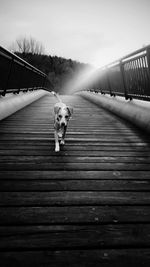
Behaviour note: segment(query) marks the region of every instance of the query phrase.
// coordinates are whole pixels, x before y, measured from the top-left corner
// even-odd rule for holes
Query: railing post
[[[42,85],[43,89],[44,89],[46,82],[46,77],[47,76],[43,77],[43,81]]]
[[[107,79],[108,89],[110,93],[111,96],[113,96],[111,85],[109,77],[109,72],[107,67],[106,71],[106,75]]]
[[[124,67],[122,61],[122,59],[119,64],[120,65],[120,69],[122,84],[123,88],[125,97],[125,99],[128,99],[128,95],[126,85],[125,78]]]
[[[9,80],[11,73],[12,68],[14,60],[12,56],[11,61],[8,74],[7,79],[4,90],[2,94],[2,96],[5,96],[6,92],[8,88],[7,88]]]
[[[147,47],[146,50],[147,62],[148,66],[148,70],[149,84],[149,88],[150,86],[150,47]]]

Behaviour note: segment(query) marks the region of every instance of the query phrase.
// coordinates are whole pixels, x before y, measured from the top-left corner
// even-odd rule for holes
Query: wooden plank
[[[116,138],[116,140],[102,140],[95,138],[70,138],[66,137],[66,145],[70,145],[75,146],[75,145],[90,146],[109,146],[110,148],[114,146],[124,146],[136,147],[143,148],[143,147],[148,148],[146,147],[150,144],[143,141],[139,142],[135,140],[134,141],[136,142],[129,142],[126,140],[120,140]],[[33,137],[30,138],[26,136],[23,138],[18,138],[18,140],[16,136],[16,140],[9,139],[4,140],[0,140],[0,145],[7,144],[5,145],[13,144],[13,142],[16,146],[17,144],[21,145],[26,144],[29,142],[29,144],[34,145],[34,144],[45,145],[52,144],[54,143],[54,139],[53,134],[52,136],[35,138],[36,137],[31,138]]]
[[[92,249],[93,248],[115,248],[128,247],[135,248],[150,247],[150,224],[136,224],[136,228],[133,224],[115,225],[109,224],[107,225],[90,225],[86,226],[66,225],[35,226],[5,226],[7,227],[0,226],[0,249],[5,249],[9,250],[13,249],[45,249],[49,248],[54,249],[88,248]]]
[[[65,151],[67,150],[60,151],[57,155],[57,159],[63,155],[64,157],[67,156],[72,156],[83,157],[81,156],[88,157],[132,157],[139,158],[143,157],[147,159],[148,158],[150,158],[150,152],[148,151],[136,151],[136,157],[135,155],[135,151],[120,151],[102,150],[96,151],[92,150],[92,152],[89,148],[89,150],[71,150],[71,147],[70,150]],[[28,150],[22,149],[17,149],[17,147],[13,148],[15,149],[6,149],[0,150],[0,159],[4,158],[1,156],[6,156],[4,157],[11,156],[56,156],[56,152],[53,150],[47,149],[47,150],[43,148],[44,149],[38,149],[40,148],[36,147],[37,149],[32,150],[30,146]]]
[[[0,133],[3,134],[10,132],[14,134],[23,133],[25,134],[26,133],[38,134],[42,133],[46,134],[49,133],[53,134],[54,131],[53,126],[54,125],[49,124],[46,126],[40,125],[40,123],[38,124],[29,126],[28,124],[26,125],[18,125],[18,130],[16,130],[16,125],[12,124],[13,125],[8,125],[4,126],[0,129]],[[94,126],[88,126],[88,135],[95,133],[104,136],[108,136],[112,135],[115,136],[120,134],[116,133],[116,130],[107,128],[108,129],[97,129],[97,126],[93,127]],[[87,127],[84,127],[80,125],[80,126],[72,128],[68,126],[67,134],[77,135],[75,134],[77,133],[82,135],[87,134]],[[133,132],[127,129],[124,129],[124,132],[125,136],[129,137],[133,137],[134,136]],[[37,129],[38,127],[38,131]]]
[[[132,147],[128,144],[113,145],[106,143],[108,144],[95,145],[97,144],[85,144],[85,146],[82,144],[71,144],[66,142],[65,147],[61,147],[61,151],[58,153],[58,157],[61,153],[61,155],[66,152],[69,151],[89,151],[90,154],[90,151],[115,151],[120,152],[125,151],[129,152],[131,151],[136,153],[142,151],[140,152],[146,151],[144,152],[149,152],[149,148],[144,146],[135,146],[131,148]],[[44,144],[37,142],[38,143],[29,144],[28,140],[27,142],[22,145],[23,144],[13,144],[15,143],[10,144],[4,143],[1,145],[1,149],[6,149],[12,151],[13,149],[13,151],[17,149],[18,151],[21,150],[39,151],[40,150],[45,151],[49,151],[49,153],[54,152],[54,142],[52,143],[48,143]]]
[[[98,180],[94,179],[81,179],[73,179],[70,175],[70,179],[53,179],[41,179],[32,179],[28,180],[18,179],[13,179],[7,180],[6,178],[0,180],[0,191],[5,191],[10,192],[17,191],[19,192],[24,191],[28,192],[37,191],[71,191],[129,191],[127,192],[134,191],[150,191],[150,180],[145,180],[144,177],[141,181],[140,179],[132,180],[128,179],[124,180],[108,180],[101,179],[99,178]]]
[[[72,224],[76,225],[83,224],[81,225],[98,224],[102,225],[106,224],[141,223],[150,223],[150,206],[123,206],[125,207],[119,206],[78,206],[46,207],[0,207],[0,225],[38,225],[63,224],[67,225]],[[48,204],[51,205],[51,203]]]
[[[77,130],[74,132],[67,131],[67,137],[70,138],[77,138],[77,139],[85,137],[87,139],[91,140],[95,139],[101,141],[116,141],[116,142],[120,141],[124,141],[125,137],[130,142],[141,142],[141,138],[137,136],[131,135],[125,135],[114,134],[114,135],[110,133],[111,134],[101,134],[96,131],[89,132],[89,131],[82,132],[80,128],[78,131]],[[2,139],[0,140],[9,140],[10,138],[13,140],[21,139],[20,138],[21,136],[23,140],[24,139],[28,137],[29,139],[33,138],[44,138],[48,137],[52,138],[54,134],[54,130],[49,131],[48,129],[45,131],[44,132],[42,128],[40,131],[36,132],[32,130],[30,131],[25,131],[21,130],[16,132],[13,132],[11,129],[11,137],[10,134],[9,135],[8,130],[3,133],[1,133]]]
[[[25,134],[29,135],[33,135],[33,134],[37,136],[40,134],[45,135],[50,134],[48,133],[53,134],[54,132],[53,124],[48,124],[47,127],[39,124],[39,125],[32,126],[34,125],[28,126],[29,125],[23,126],[19,126],[18,131],[15,126],[16,125],[6,126],[1,128],[0,131],[1,134],[8,134],[11,130],[12,136],[20,134],[24,135]],[[75,126],[77,127],[72,128],[68,126],[67,131],[67,135],[71,135],[75,136],[82,135],[88,135],[90,136],[92,134],[98,135],[104,137],[108,137],[112,136],[116,137],[118,135],[119,138],[119,133],[116,133],[116,131],[112,129],[109,128],[105,129],[97,129],[98,125],[92,126],[89,125],[88,129],[87,131],[87,127],[83,127],[82,125]],[[133,138],[134,135],[133,132],[132,132],[127,129],[126,129],[122,135],[124,138],[124,136],[128,138]],[[136,138],[140,140],[141,140],[141,138],[137,136]]]
[[[13,262],[15,266],[27,267],[30,266],[34,266],[38,267],[45,266],[58,267],[67,266],[84,267],[82,266],[90,267],[94,266],[97,267],[102,266],[111,267],[113,266],[118,267],[135,266],[139,267],[143,266],[145,267],[150,265],[150,249],[148,248],[140,249],[142,248],[126,249],[128,248],[122,249],[116,249],[118,250],[112,249],[96,249],[88,250],[90,249],[70,250],[52,250],[48,249],[37,251],[32,250],[20,251],[18,254],[18,251],[9,252],[0,252],[0,265],[4,267],[13,266]]]
[[[131,138],[125,139],[128,137],[120,136],[116,136],[114,137],[110,136],[105,136],[105,138],[102,134],[102,136],[94,134],[89,134],[83,135],[79,134],[74,137],[73,134],[71,134],[67,133],[66,138],[67,140],[74,141],[77,139],[77,141],[86,141],[102,142],[111,142],[109,143],[117,142],[115,143],[126,142],[136,144],[146,144],[145,142],[143,143],[140,139],[140,138],[134,136]],[[43,133],[37,134],[30,134],[32,133],[26,134],[19,133],[17,134],[1,134],[1,141],[5,141],[12,140],[12,141],[19,140],[54,140],[54,135],[53,133],[41,134]]]
[[[19,128],[19,130],[23,130],[21,129],[27,130],[29,129],[38,131],[37,130],[39,129],[44,130],[53,131],[53,123],[50,116],[48,121],[44,123],[42,118],[40,121],[39,119],[36,123],[34,120],[31,122],[27,121],[29,120],[24,121],[20,120],[21,121],[15,120],[17,121],[10,121],[9,119],[9,123],[5,120],[1,121],[1,125],[2,127],[0,130],[0,132],[5,131],[8,133],[8,129],[16,130],[15,126],[17,125]],[[88,127],[88,131],[93,131],[93,130],[103,134],[112,133],[117,134],[114,125],[108,125],[108,123],[104,125],[105,124],[101,124],[101,121],[99,121],[99,124],[91,125],[89,123]],[[78,132],[83,130],[84,131],[86,130],[87,132],[87,125],[84,125],[82,120],[79,125],[78,118],[79,120],[78,116],[75,121],[71,120],[71,124],[69,123],[68,127],[68,131],[73,132],[74,132],[77,130]],[[127,134],[131,135],[135,135],[136,130],[134,127],[130,127],[130,128],[125,125],[121,125],[120,129],[122,134],[126,135]],[[101,126],[103,127],[98,127],[99,125],[103,125]],[[77,124],[76,122],[77,119]]]
[[[47,205],[56,206],[81,205],[121,205],[119,204],[126,205],[150,205],[150,193],[148,192],[99,192],[91,191],[93,192],[85,191],[76,191],[78,192],[70,191],[59,191],[57,192],[1,192],[0,197],[0,206],[49,206]]]
[[[131,171],[132,170],[137,170],[150,171],[150,165],[148,162],[147,164],[139,163],[135,164],[130,162],[124,163],[107,163],[109,162],[103,163],[67,163],[52,163],[45,160],[45,162],[40,162],[42,161],[36,162],[31,162],[33,163],[27,162],[3,162],[2,166],[1,164],[0,166],[0,170],[17,170],[15,171],[22,170],[60,170],[58,171],[67,170],[69,171],[72,170],[112,170],[116,171],[125,170],[127,169]]]
[[[36,156],[26,155],[28,156],[22,155],[21,157],[16,155],[5,155],[0,157],[0,163],[11,162],[17,162],[18,164],[22,163],[26,163],[30,162],[30,163],[34,162],[34,163],[38,162],[42,163],[47,162],[56,163],[106,163],[133,163],[138,164],[136,163],[143,164],[150,164],[150,157],[136,157],[126,156],[119,157],[115,156],[82,156],[81,158],[81,156],[63,155],[63,157],[58,157],[55,152],[55,155],[51,156],[47,155],[49,156],[43,155],[45,156]]]
[[[75,170],[60,170],[62,171],[56,170],[39,170],[33,169],[35,170],[18,170],[10,171],[6,170],[2,170],[0,171],[0,175],[1,179],[15,179],[20,180],[24,179],[28,180],[39,179],[56,179],[54,180],[61,179],[75,179],[73,180],[81,179],[85,180],[90,179],[94,180],[97,179],[109,179],[107,180],[116,179],[123,179],[121,180],[128,179],[133,180],[138,179],[136,180],[143,179],[150,180],[150,171],[140,170],[136,170],[130,171],[126,169],[127,170],[97,170],[99,171],[93,170],[88,170],[90,171],[85,170],[81,171]]]

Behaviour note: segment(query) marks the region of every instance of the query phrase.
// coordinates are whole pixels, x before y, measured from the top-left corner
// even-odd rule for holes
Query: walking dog
[[[62,101],[58,95],[54,92],[51,93],[57,98],[59,102],[55,104],[54,109],[54,128],[55,146],[55,151],[58,152],[60,151],[60,145],[61,144],[64,145],[65,143],[65,136],[67,128],[68,123],[70,118],[73,113],[73,108],[69,107],[65,104]],[[59,138],[60,140],[60,144],[59,143]]]

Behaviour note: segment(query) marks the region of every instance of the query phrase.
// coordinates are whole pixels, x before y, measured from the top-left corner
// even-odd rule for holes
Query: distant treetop
[[[32,37],[28,39],[26,38],[20,38],[16,40],[16,42],[11,45],[10,50],[23,59],[32,65],[39,69],[47,75],[55,91],[59,91],[61,94],[61,91],[67,81],[73,79],[75,76],[86,68],[90,66],[91,65],[83,63],[70,59],[66,59],[62,57],[47,55],[44,54],[44,46],[33,38]]]

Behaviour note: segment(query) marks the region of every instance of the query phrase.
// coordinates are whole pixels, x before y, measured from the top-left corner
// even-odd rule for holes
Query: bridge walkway
[[[74,113],[69,125],[66,138],[66,144],[59,153],[54,152],[53,123],[53,106],[56,101],[54,97],[46,96],[17,112],[13,115],[0,122],[0,256],[0,266],[87,266],[149,266],[150,260],[150,138],[135,128],[130,124],[76,95],[76,96],[62,96],[64,102],[74,107]]]

